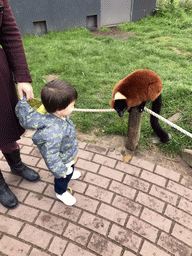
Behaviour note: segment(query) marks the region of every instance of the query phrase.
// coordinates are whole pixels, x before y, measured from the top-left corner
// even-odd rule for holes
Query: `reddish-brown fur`
[[[141,69],[143,70],[138,70],[132,73],[117,83],[114,89],[112,94],[113,98],[114,98],[116,93],[119,92],[125,96],[126,98],[126,102],[128,107],[127,111],[128,110],[132,107],[140,105],[141,103],[150,100],[148,101],[153,101],[161,94],[162,88],[162,82],[158,75],[154,72],[150,70],[146,69]],[[115,100],[113,99],[110,102],[110,106],[114,107]]]

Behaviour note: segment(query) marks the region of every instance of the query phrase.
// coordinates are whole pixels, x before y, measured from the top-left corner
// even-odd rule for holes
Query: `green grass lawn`
[[[192,25],[192,17],[184,14],[171,16],[169,14],[162,17],[155,16],[146,18],[135,23],[126,23],[118,26],[124,31],[129,31],[135,34],[126,40],[108,37],[98,37],[94,36],[86,29],[78,29],[69,31],[57,32],[51,32],[41,37],[28,35],[22,39],[27,56],[27,60],[33,81],[32,85],[34,90],[35,97],[40,99],[40,93],[41,89],[45,83],[45,76],[51,74],[57,75],[62,79],[74,85],[78,92],[78,99],[76,103],[76,108],[110,108],[109,102],[112,97],[112,91],[116,83],[134,71],[147,68],[152,70],[160,76],[163,82],[163,93],[162,91],[163,104],[161,114],[163,117],[167,118],[178,112],[182,113],[182,118],[176,124],[192,133]],[[128,113],[125,114],[123,118],[119,118],[116,113],[80,113],[74,112],[71,117],[77,129],[86,133],[92,130],[98,135],[107,134],[127,135]],[[165,144],[159,144],[158,146],[161,150],[172,153],[179,152],[185,147],[192,148],[192,142],[190,138],[173,128],[168,126],[160,121],[163,128],[172,135],[172,140]],[[144,113],[142,122],[141,135],[139,143],[139,148],[144,147],[150,147],[151,143],[149,137],[154,135],[149,120],[149,114]],[[146,106],[150,108],[150,102]]]

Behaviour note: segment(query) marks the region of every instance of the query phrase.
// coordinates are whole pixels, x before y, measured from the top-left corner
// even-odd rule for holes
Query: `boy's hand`
[[[63,178],[66,178],[66,175],[64,175]]]

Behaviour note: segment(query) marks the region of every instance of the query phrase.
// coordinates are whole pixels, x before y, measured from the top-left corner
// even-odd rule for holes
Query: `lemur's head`
[[[124,113],[128,108],[127,101],[126,103],[126,98],[125,96],[118,92],[115,95],[114,99],[110,101],[110,105],[116,110],[119,116],[119,117],[123,117]]]

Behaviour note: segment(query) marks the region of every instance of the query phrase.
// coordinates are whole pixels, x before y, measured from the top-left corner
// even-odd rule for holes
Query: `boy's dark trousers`
[[[54,188],[56,193],[61,195],[62,194],[67,191],[68,184],[71,179],[72,176],[74,171],[74,165],[70,166],[73,168],[73,172],[69,175],[66,176],[66,178],[58,178],[60,179],[55,178],[54,182],[55,180]]]

